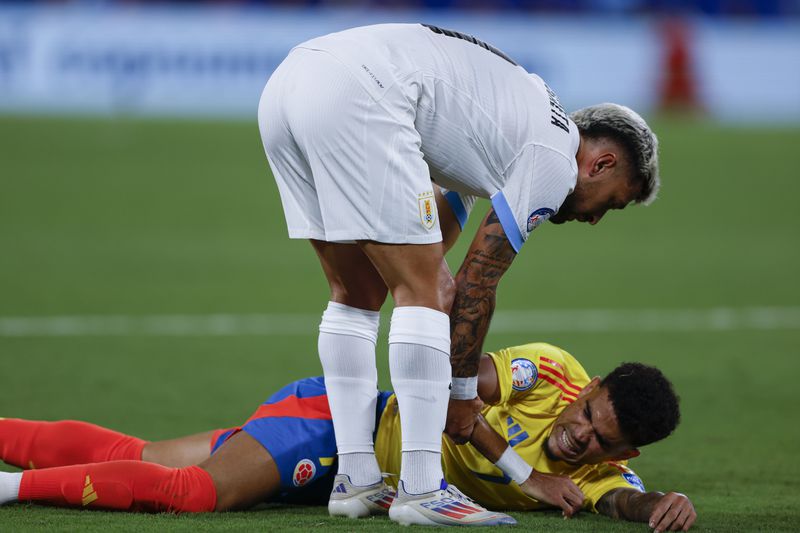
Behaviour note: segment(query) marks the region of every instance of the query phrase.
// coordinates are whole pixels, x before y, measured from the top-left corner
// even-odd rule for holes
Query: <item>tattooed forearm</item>
[[[490,210],[471,245],[466,257],[456,277],[457,290],[451,313],[451,362],[453,377],[469,377],[477,375],[483,342],[487,332],[495,306],[497,285],[516,255],[507,238],[494,211]]]
[[[665,495],[660,492],[654,492],[642,493],[632,489],[624,489],[614,489],[602,496],[596,505],[598,512],[612,518],[640,522],[647,522],[657,502]]]

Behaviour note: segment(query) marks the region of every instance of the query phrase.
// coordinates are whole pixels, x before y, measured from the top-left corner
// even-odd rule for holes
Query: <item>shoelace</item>
[[[457,498],[477,506],[483,508],[480,504],[478,504],[472,499],[463,493],[453,485],[448,484],[447,488],[444,491],[454,495]]]

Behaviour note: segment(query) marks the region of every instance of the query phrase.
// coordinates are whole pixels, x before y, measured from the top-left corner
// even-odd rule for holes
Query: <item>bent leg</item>
[[[116,461],[31,470],[18,474],[1,473],[2,476],[21,476],[17,497],[0,499],[36,502],[49,505],[142,512],[207,512],[246,508],[273,495],[281,484],[278,469],[269,453],[247,433],[239,432],[224,443],[215,454],[198,466],[175,468],[138,461]]]
[[[244,431],[240,431],[227,440],[212,456],[198,466],[210,474],[216,488],[215,510],[219,512],[247,508],[266,500],[275,494],[280,487],[280,475],[277,465],[268,451],[253,437]]]
[[[339,460],[338,473],[348,476],[355,486],[367,486],[381,481],[380,469],[374,455],[373,435],[377,392],[377,372],[375,352],[379,323],[379,310],[387,295],[387,289],[382,279],[370,261],[357,245],[312,241],[331,289],[331,299],[321,321],[318,346],[335,433]]]
[[[196,465],[208,458],[216,436],[223,430],[211,431],[174,439],[150,442],[83,421],[65,420],[52,422],[17,419],[0,419],[0,461],[24,469],[38,469],[79,464],[96,463],[123,460],[145,461],[171,467],[180,467]]]
[[[214,484],[209,473],[196,466],[177,469],[139,461],[112,461],[112,462],[65,466],[5,475],[22,475],[16,500],[58,506],[143,512],[213,512],[216,499]]]
[[[146,441],[86,422],[69,420],[51,422],[16,419],[0,419],[0,459],[9,464],[25,469],[42,468],[119,460],[141,460]]]
[[[392,293],[396,304],[393,314],[389,337],[389,357],[391,377],[401,414],[402,459],[400,476],[405,492],[419,494],[438,490],[443,476],[441,465],[441,441],[448,403],[451,372],[449,359],[450,347],[450,334],[449,311],[453,299],[454,283],[443,257],[442,244],[420,245],[391,245],[369,242],[362,243],[362,247],[382,276]]]
[[[150,442],[145,445],[140,458],[146,462],[151,462],[165,466],[177,468],[199,464],[210,457],[210,452],[215,440],[215,436],[219,435],[220,429],[168,440]]]

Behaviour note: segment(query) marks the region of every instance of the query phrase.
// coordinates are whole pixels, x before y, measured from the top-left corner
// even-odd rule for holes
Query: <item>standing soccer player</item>
[[[501,52],[471,36],[420,24],[392,24],[357,28],[314,39],[294,48],[268,81],[259,106],[259,125],[267,157],[279,188],[290,237],[311,240],[330,286],[331,299],[320,323],[319,348],[339,455],[338,477],[329,504],[330,514],[357,517],[382,510],[371,502],[388,491],[375,458],[372,435],[376,404],[377,375],[375,352],[380,308],[390,290],[395,303],[389,335],[390,372],[401,415],[402,461],[398,494],[388,514],[396,522],[453,525],[514,523],[511,517],[482,510],[467,521],[462,514],[433,512],[447,501],[465,501],[458,490],[443,483],[440,436],[444,428],[458,443],[469,439],[482,405],[477,394],[477,374],[482,345],[494,307],[496,286],[531,231],[547,220],[597,223],[608,210],[654,199],[658,188],[657,140],[641,117],[627,108],[609,103],[584,109],[569,118],[554,93],[538,76],[529,74]],[[476,197],[491,198],[491,206],[454,281],[443,257],[459,230],[442,235],[432,180],[448,190],[445,195],[462,228]],[[542,500],[552,503],[565,497],[559,487],[543,489]],[[504,465],[518,464],[520,459],[503,455]]]

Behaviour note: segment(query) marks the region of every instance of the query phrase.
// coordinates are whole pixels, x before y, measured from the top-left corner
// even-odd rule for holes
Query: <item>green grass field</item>
[[[242,422],[266,395],[290,380],[322,372],[315,351],[317,318],[327,301],[326,286],[309,244],[287,239],[276,188],[270,178],[255,123],[7,118],[0,118],[0,326],[13,318],[108,316],[148,319],[154,315],[283,314],[308,326],[265,334],[134,331],[21,330],[0,327],[0,415],[38,419],[81,418],[149,439],[161,439]],[[744,323],[670,325],[555,328],[534,324],[490,333],[486,349],[536,340],[555,342],[578,357],[590,373],[603,374],[622,360],[639,360],[660,366],[674,381],[682,398],[683,422],[673,437],[650,447],[631,463],[649,489],[678,490],[692,497],[699,515],[695,531],[796,531],[800,525],[800,464],[795,456],[800,437],[797,412],[800,339],[800,224],[796,204],[800,189],[793,153],[800,145],[800,129],[727,128],[705,122],[655,121],[662,145],[663,193],[653,206],[612,213],[595,228],[576,224],[538,228],[502,284],[497,309],[560,313],[583,309],[658,310],[678,313],[722,307],[744,312],[755,307],[779,308],[765,318]],[[353,530],[396,529],[386,518],[353,523],[329,519],[324,508],[267,507],[248,512],[197,516],[149,516],[12,505],[0,509],[0,530],[208,530]],[[557,513],[514,514],[523,528],[536,531],[647,531],[646,525],[620,523],[586,514],[565,523]],[[378,350],[382,386],[388,386],[386,348]],[[469,239],[465,237],[448,259],[457,268]]]

